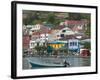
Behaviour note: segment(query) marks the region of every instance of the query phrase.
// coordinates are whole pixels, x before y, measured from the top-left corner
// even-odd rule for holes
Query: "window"
[[[66,30],[62,30],[62,32],[66,32]]]
[[[70,46],[73,46],[73,44],[74,43],[70,42]]]
[[[34,31],[35,30],[31,31],[34,32]]]
[[[74,45],[77,46],[77,42],[74,42]]]
[[[64,37],[64,34],[61,34],[61,37]]]
[[[59,35],[56,36],[59,37]]]
[[[77,46],[77,42],[70,42],[70,46]]]

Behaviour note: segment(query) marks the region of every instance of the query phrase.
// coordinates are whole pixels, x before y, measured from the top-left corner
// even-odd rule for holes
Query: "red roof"
[[[33,32],[32,35],[40,35],[40,32]]]
[[[50,30],[50,28],[42,25],[40,28],[41,31],[46,31]]]
[[[82,21],[78,20],[66,20],[65,23],[66,24],[72,25],[75,24],[73,25],[78,24],[84,24],[88,22],[86,21],[84,21],[80,20]]]
[[[80,31],[83,30],[78,28],[78,27],[73,27],[72,30],[75,31]]]
[[[48,33],[49,35],[51,33],[51,29],[43,25],[41,25],[40,30],[36,31],[38,32],[33,32],[33,35],[37,35],[44,34]]]
[[[55,29],[59,29],[60,30],[66,27],[63,25],[61,25],[54,28]]]
[[[48,33],[49,35],[51,32],[51,30],[40,30],[37,32],[33,32],[33,36],[34,35],[46,34]]]

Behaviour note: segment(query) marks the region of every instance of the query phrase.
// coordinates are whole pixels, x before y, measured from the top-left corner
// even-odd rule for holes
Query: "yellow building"
[[[58,49],[66,45],[63,43],[50,43],[47,45],[55,49]]]

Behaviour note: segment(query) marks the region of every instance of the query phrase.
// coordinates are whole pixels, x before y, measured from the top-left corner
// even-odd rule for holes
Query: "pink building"
[[[28,49],[29,48],[30,36],[28,35],[24,35],[23,38],[23,49]]]

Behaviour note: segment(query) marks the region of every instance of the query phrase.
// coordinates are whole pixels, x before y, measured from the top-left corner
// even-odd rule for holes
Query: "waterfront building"
[[[77,39],[69,39],[68,42],[68,50],[75,52],[79,53],[78,52],[80,51],[80,47],[79,40]]]
[[[47,28],[40,28],[40,30],[36,32],[34,32],[31,36],[30,44],[30,48],[34,48],[35,47],[38,42],[40,44],[38,45],[43,45],[45,43],[49,40],[48,38],[51,32],[52,31]]]
[[[48,46],[52,47],[54,49],[59,49],[65,46],[65,43],[59,42],[51,42],[47,44],[49,45]]]

